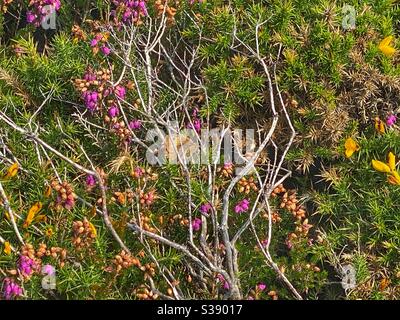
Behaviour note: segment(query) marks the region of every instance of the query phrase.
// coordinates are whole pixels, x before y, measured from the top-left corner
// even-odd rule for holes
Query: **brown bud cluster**
[[[225,163],[222,167],[218,168],[217,171],[219,173],[224,177],[228,177],[232,176],[234,167],[232,163]]]
[[[281,184],[279,185],[272,191],[271,196],[274,197],[275,197],[280,194],[286,192],[286,190],[283,185],[284,184]]]
[[[12,0],[3,0],[3,3],[1,9],[3,13],[6,13],[8,9],[8,6],[14,1]]]
[[[30,259],[35,260],[36,258],[36,253],[34,248],[32,244],[30,244],[26,243],[21,249],[21,255],[28,257]]]
[[[189,226],[189,220],[186,218],[181,214],[177,214],[175,215],[169,219],[170,223],[172,224],[176,222],[179,222],[180,225],[185,227]]]
[[[315,272],[319,272],[321,271],[319,267],[312,263],[308,263],[304,265],[292,265],[292,270],[299,272],[300,272],[305,269],[305,270],[309,270]]]
[[[72,30],[72,35],[73,39],[75,42],[80,41],[86,41],[87,38],[85,32],[81,29],[79,25],[73,25]]]
[[[142,213],[140,214],[141,220],[141,227],[145,230],[149,232],[155,233],[158,231],[153,227],[151,225],[151,218],[146,215]]]
[[[305,206],[300,205],[296,195],[296,193],[293,189],[289,191],[284,193],[282,199],[282,201],[280,205],[281,208],[284,208],[293,214],[294,217],[299,220],[304,219],[306,216],[306,211],[304,207]]]
[[[105,121],[106,123],[110,123],[110,132],[116,135],[122,141],[124,141],[129,140],[132,135],[131,131],[130,130],[126,125],[124,121],[118,119],[117,117],[111,118],[107,115],[105,117]]]
[[[59,262],[60,269],[64,267],[67,256],[67,250],[63,248],[59,247],[51,247],[49,250],[46,245],[47,244],[41,243],[38,248],[36,254],[36,256],[41,260],[44,256],[48,257],[52,256],[51,257],[55,259]]]
[[[78,249],[81,249],[86,247],[90,247],[94,241],[96,237],[96,232],[93,225],[86,219],[85,217],[83,221],[74,221],[73,224],[73,237],[72,242],[74,246]]]
[[[155,294],[144,285],[141,285],[140,287],[134,290],[134,293],[137,299],[138,298],[140,300],[154,300],[158,299],[158,295],[156,294]]]
[[[153,172],[151,168],[143,169],[145,168],[138,167],[131,172],[131,176],[136,179],[142,179],[145,181],[156,181],[158,178],[158,174]]]
[[[280,223],[282,220],[282,219],[278,212],[272,212],[271,215],[271,219],[274,224],[276,223]],[[269,216],[268,212],[266,212],[262,214],[262,217],[267,220],[269,220]]]
[[[272,298],[274,300],[278,300],[278,296],[276,291],[269,291],[268,294],[268,296]]]
[[[155,271],[156,265],[153,263],[150,263],[143,265],[139,268],[144,272],[144,277],[145,281],[148,277],[154,277],[155,275]]]
[[[70,210],[74,207],[77,197],[75,193],[74,192],[72,185],[65,181],[61,183],[55,180],[54,179],[51,183],[51,187],[57,192],[57,199],[55,205],[56,210],[61,210],[63,206],[65,209]]]
[[[240,179],[238,183],[239,188],[239,192],[242,193],[249,194],[251,190],[255,191],[256,193],[258,190],[258,189],[254,181],[254,178],[252,177],[248,178],[244,177]]]
[[[296,221],[296,225],[295,232],[299,235],[301,235],[305,237],[307,236],[309,231],[312,227],[312,225],[308,223],[308,219],[304,219],[301,223],[301,220]]]
[[[118,254],[115,257],[112,261],[113,265],[113,269],[116,273],[120,273],[123,269],[124,270],[128,269],[133,266],[141,267],[141,264],[139,260],[123,250]]]
[[[140,190],[139,192],[140,202],[142,205],[148,207],[152,205],[157,197],[155,190],[150,190],[149,192],[145,193],[144,191]]]
[[[167,5],[165,0],[156,0],[155,3],[155,8],[157,12],[158,17],[162,16],[165,10],[166,15],[167,19],[167,23],[171,24],[175,22],[175,17],[177,10],[177,9],[171,6],[169,3],[173,1],[169,1],[168,0]]]
[[[106,87],[107,83],[107,82],[111,80],[111,70],[109,69],[104,69],[104,68],[98,71],[93,71],[89,70],[89,72],[93,75],[92,79],[75,79],[74,84],[75,82],[75,86],[82,94],[90,89],[96,89],[99,94],[99,97],[102,98],[102,94]]]

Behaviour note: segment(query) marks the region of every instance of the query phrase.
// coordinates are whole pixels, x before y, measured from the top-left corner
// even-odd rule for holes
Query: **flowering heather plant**
[[[250,201],[248,199],[244,199],[238,203],[235,207],[234,209],[235,213],[240,213],[247,212],[249,208]]]
[[[382,0],[377,4],[313,1],[203,1],[199,0],[21,1],[3,1],[0,34],[0,262],[1,299],[202,299],[237,299],[260,300],[295,299],[399,299],[399,248],[398,221],[400,133],[398,123],[400,87],[398,20],[400,9],[396,1]],[[44,6],[52,4],[58,27],[53,33],[39,27],[47,16]],[[19,22],[25,15],[29,26]]]
[[[15,299],[23,295],[23,290],[14,280],[9,278],[5,278],[3,281],[3,296],[5,300],[10,300]]]
[[[127,24],[134,23],[138,23],[142,17],[144,17],[148,15],[146,0],[113,0],[113,4],[115,5],[115,9],[112,12],[114,19],[117,24],[121,23]]]
[[[54,13],[59,11],[61,7],[61,0],[30,0],[29,5],[30,9],[26,15],[27,23],[35,25],[33,26],[39,27],[42,22],[46,19],[49,14]]]
[[[18,269],[24,277],[30,277],[37,268],[37,266],[34,260],[26,256],[22,255],[20,258],[18,266]]]

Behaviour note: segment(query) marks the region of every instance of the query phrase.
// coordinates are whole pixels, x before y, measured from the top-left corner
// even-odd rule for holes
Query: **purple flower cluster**
[[[189,0],[189,2],[191,5],[195,3],[196,2],[201,3],[204,1],[202,0]]]
[[[93,188],[96,184],[96,180],[94,176],[92,175],[87,175],[86,180],[86,184],[87,188]]]
[[[117,85],[114,90],[115,95],[119,98],[123,100],[125,98],[126,94],[126,88],[124,86],[118,85]]]
[[[31,276],[37,267],[37,266],[33,259],[28,258],[30,257],[25,256],[21,256],[20,260],[19,261],[18,268],[19,270],[22,274],[23,275],[27,277]]]
[[[386,122],[387,126],[391,127],[392,126],[396,123],[397,119],[398,118],[394,115],[392,114],[388,116],[386,120]]]
[[[117,117],[119,115],[119,111],[118,107],[114,104],[109,108],[108,113],[108,115],[112,118]]]
[[[23,292],[22,288],[10,278],[5,278],[3,284],[3,296],[5,300],[10,300],[17,297],[22,296]]]
[[[222,274],[218,274],[217,277],[217,278],[222,285],[225,290],[229,290],[230,289],[230,285],[229,284],[226,280]]]
[[[141,121],[139,120],[133,120],[129,123],[129,127],[133,130],[137,130],[141,128]]]
[[[27,12],[27,14],[26,18],[28,23],[32,24],[37,27],[44,21],[46,20],[49,14],[59,11],[61,7],[61,1],[59,0],[31,0],[29,5],[33,8]],[[49,12],[49,8],[46,6],[50,6],[52,7]]]
[[[200,210],[201,213],[207,215],[209,212],[210,211],[212,210],[212,207],[210,203],[206,203],[206,204],[201,205],[199,210]]]
[[[195,218],[192,222],[192,227],[194,231],[199,231],[201,227],[202,222],[200,218]]]
[[[117,21],[119,16],[124,24],[128,24],[133,22],[137,22],[140,18],[140,16],[147,16],[148,14],[146,3],[146,0],[113,0],[113,3],[116,7],[116,9],[112,11],[112,14]]]
[[[98,92],[94,91],[86,90],[82,95],[82,97],[86,106],[89,110],[93,112],[97,109],[98,105]]]
[[[198,114],[198,110],[199,111],[196,107],[193,111],[192,115],[191,124],[190,122],[187,126],[188,128],[193,129],[198,133],[200,132],[202,126],[202,122]]]
[[[235,207],[234,209],[235,213],[242,213],[248,211],[250,202],[246,199],[244,199],[238,203]]]
[[[99,32],[90,42],[90,46],[95,49],[96,54],[98,50],[98,46],[100,45],[100,49],[103,54],[107,56],[111,53],[111,50],[106,43],[103,43],[107,40],[104,40],[104,36],[100,33]]]
[[[260,291],[264,291],[266,288],[266,284],[264,283],[260,283],[257,285],[257,289]]]

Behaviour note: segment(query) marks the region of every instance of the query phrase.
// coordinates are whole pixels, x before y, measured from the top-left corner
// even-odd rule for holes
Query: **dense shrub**
[[[396,167],[400,151],[397,121],[400,87],[399,55],[396,50],[399,28],[400,6],[389,0],[371,1],[224,1],[15,1],[2,1],[0,68],[0,203],[2,207],[0,222],[2,299],[178,299],[185,298],[208,299],[395,299],[399,297],[399,253],[400,239],[397,203],[400,181]],[[211,145],[203,150],[220,151],[210,164],[188,163],[187,142],[194,143],[208,130],[256,129],[255,143],[244,151],[245,137],[230,136],[239,158],[229,159],[225,145]],[[41,5],[55,4],[56,30],[41,28]],[[346,4],[356,13],[355,27],[343,28]],[[355,274],[354,285],[341,284],[350,265]],[[163,140],[149,139],[149,132],[159,136],[161,131],[168,136]],[[56,284],[45,283],[55,272]]]

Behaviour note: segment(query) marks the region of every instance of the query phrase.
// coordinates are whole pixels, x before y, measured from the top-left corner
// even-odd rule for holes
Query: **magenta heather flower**
[[[113,118],[119,115],[119,110],[117,106],[116,105],[112,105],[109,109],[108,111],[108,115]]]
[[[26,20],[28,23],[32,24],[37,27],[46,20],[49,14],[59,11],[61,7],[61,3],[60,0],[31,0],[29,4],[30,9],[27,13]],[[49,7],[47,7],[50,6],[50,10]]]
[[[97,79],[96,74],[90,71],[87,71],[84,75],[84,80],[89,81],[93,81]]]
[[[22,296],[23,292],[22,288],[10,278],[5,278],[3,282],[3,296],[5,300],[10,300],[17,297]]]
[[[37,266],[33,259],[31,259],[25,256],[21,256],[20,260],[19,261],[18,268],[22,275],[27,277],[31,276],[37,267]]]
[[[199,231],[201,227],[202,222],[201,219],[197,218],[195,218],[192,222],[192,227],[194,231]]]
[[[105,45],[104,44],[101,48],[102,53],[107,56],[111,53],[111,49],[107,46]]]
[[[124,99],[126,95],[126,91],[125,87],[119,85],[117,86],[116,86],[114,91],[116,96],[121,99]]]
[[[90,41],[90,46],[93,47],[97,46],[98,42],[99,41],[95,38]]]
[[[32,23],[36,18],[34,14],[30,11],[28,11],[27,14],[27,21],[28,23]]]
[[[138,179],[139,178],[145,173],[145,170],[144,169],[140,167],[137,167],[134,169],[133,176]]]
[[[211,204],[210,203],[206,203],[206,204],[201,205],[199,210],[201,210],[199,211],[203,214],[208,214],[209,212],[212,208]]]
[[[227,282],[222,274],[218,274],[217,277],[220,283],[222,283],[222,285],[225,290],[229,290],[230,288],[230,286],[228,282]]]
[[[94,176],[92,175],[87,175],[86,180],[86,186],[89,188],[91,188],[95,186],[96,184],[96,180]]]
[[[137,21],[140,16],[147,16],[148,14],[145,0],[113,0],[113,3],[116,7],[116,9],[112,11],[112,15],[113,15],[115,20],[118,22],[119,17],[122,17],[122,22],[126,24],[132,23]]]
[[[235,207],[234,209],[235,213],[242,213],[248,211],[250,202],[246,199],[244,199],[238,203]]]
[[[141,128],[141,121],[139,120],[134,120],[129,123],[129,127],[133,130],[137,130]]]
[[[86,106],[89,110],[93,112],[97,108],[98,104],[98,93],[95,91],[88,91],[90,90],[83,92],[83,95],[82,95]]]
[[[397,117],[395,115],[391,114],[391,116],[390,114],[386,120],[387,127],[388,125],[389,127],[394,125],[396,123],[397,119]]]
[[[266,284],[262,283],[259,283],[257,286],[258,290],[263,291],[266,289]]]

